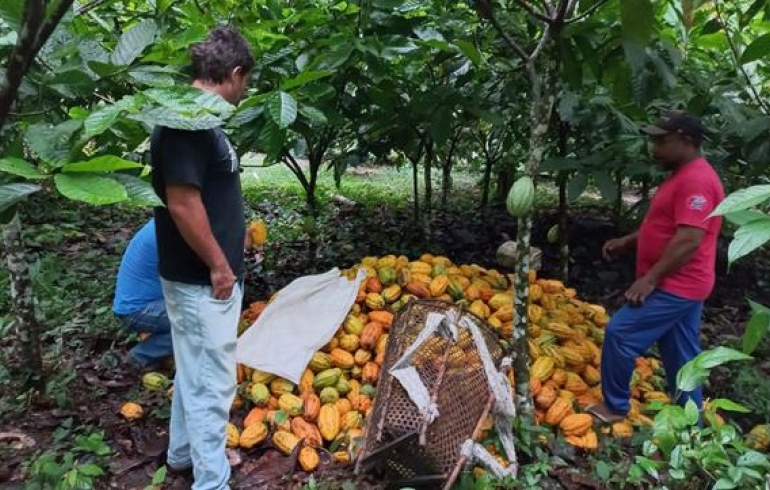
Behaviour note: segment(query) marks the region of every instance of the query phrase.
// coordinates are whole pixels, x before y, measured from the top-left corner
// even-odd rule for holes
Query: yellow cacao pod
[[[383,290],[381,294],[383,299],[388,303],[392,303],[400,298],[401,294],[401,287],[397,284],[392,284]]]
[[[342,418],[341,429],[347,431],[353,429],[357,429],[361,427],[363,422],[363,418],[361,414],[356,411],[348,411]]]
[[[313,381],[315,376],[312,370],[308,369],[305,369],[300,379],[299,388],[299,393],[302,394],[313,390]]]
[[[322,406],[320,412],[318,419],[318,427],[323,438],[327,441],[333,441],[339,433],[341,420],[340,419],[339,413],[335,405],[329,404]]]
[[[409,264],[409,269],[413,274],[416,273],[428,275],[432,274],[433,268],[431,264],[421,261],[414,261]]]
[[[630,423],[623,421],[617,422],[612,425],[612,434],[617,438],[622,438],[629,437],[633,435],[633,427]]]
[[[298,460],[303,471],[310,473],[314,471],[318,466],[320,459],[317,451],[312,447],[308,447],[306,446],[301,448],[299,453]]]
[[[588,391],[589,387],[588,386],[579,375],[568,371],[567,375],[567,379],[564,386],[564,389],[570,391],[576,395],[580,395],[584,394]]]
[[[272,439],[273,445],[281,452],[286,455],[291,455],[295,448],[299,444],[300,440],[299,438],[290,432],[282,430],[278,430],[273,434]]]
[[[589,431],[592,425],[592,418],[590,414],[571,414],[567,416],[561,421],[559,425],[565,436],[583,436]]]
[[[295,390],[295,385],[291,382],[281,378],[273,380],[270,384],[270,391],[273,396],[279,397],[285,393],[291,393]]]
[[[252,371],[251,380],[254,383],[261,383],[267,385],[278,377],[272,374],[261,371],[256,369]]]
[[[250,449],[262,443],[267,438],[268,432],[267,426],[262,422],[256,422],[246,427],[240,435],[239,438],[239,446],[245,449]]]
[[[262,407],[266,406],[269,400],[270,396],[270,392],[267,386],[261,383],[254,383],[249,386],[246,395],[257,407]]]
[[[354,355],[354,360],[355,364],[359,366],[363,366],[371,360],[372,356],[370,351],[363,349],[358,349]]]
[[[120,414],[126,419],[130,421],[141,419],[144,413],[143,408],[139,404],[132,402],[127,402],[123,404],[120,410]]]
[[[375,353],[378,354],[384,354],[385,351],[387,347],[387,344],[389,336],[388,334],[384,334],[379,338],[375,347]]]
[[[504,292],[506,293],[497,293],[490,299],[488,303],[490,308],[495,311],[505,306],[512,306],[513,302],[513,295],[510,293]]]
[[[566,398],[558,397],[557,398],[548,409],[545,416],[545,423],[556,427],[565,417],[573,412],[571,403]]]
[[[746,436],[746,444],[753,449],[760,451],[766,451],[770,446],[770,424],[760,424],[753,427]]]
[[[332,368],[332,360],[330,355],[326,353],[320,352],[315,352],[309,364],[310,370],[316,373]]]
[[[289,393],[285,393],[280,396],[278,401],[279,409],[285,412],[291,416],[298,416],[302,414],[303,410],[303,403],[301,399],[297,396]]]
[[[378,293],[368,293],[365,302],[367,307],[372,310],[377,310],[381,309],[385,307],[385,301],[382,296]]]
[[[433,278],[429,284],[429,289],[431,296],[436,297],[443,295],[446,291],[449,284],[449,280],[445,275],[440,275]]]
[[[601,376],[599,370],[593,366],[588,365],[590,366],[586,366],[585,370],[582,375],[584,379],[589,386],[595,386],[599,384],[601,380]]]
[[[333,459],[336,463],[341,464],[348,464],[351,462],[351,458],[348,452],[346,451],[337,451],[332,454]]]
[[[240,433],[237,427],[233,424],[228,422],[226,428],[226,443],[227,447],[232,448],[238,447],[240,440]]]
[[[490,314],[490,308],[482,300],[478,299],[479,300],[474,301],[469,308],[469,311],[474,314],[483,319],[486,319]]]
[[[350,401],[346,398],[341,398],[335,402],[335,406],[337,409],[340,416],[343,417],[352,410],[352,405]]]
[[[555,366],[554,361],[552,358],[544,356],[540,356],[534,363],[531,367],[530,370],[531,375],[537,378],[541,381],[545,381],[550,377],[554,370]]]
[[[354,315],[348,315],[345,320],[343,324],[344,329],[346,333],[354,335],[359,335],[363,332],[364,325],[360,318]]]
[[[359,347],[360,343],[359,336],[352,334],[344,334],[340,339],[339,343],[339,347],[345,351],[350,352],[355,352]]]

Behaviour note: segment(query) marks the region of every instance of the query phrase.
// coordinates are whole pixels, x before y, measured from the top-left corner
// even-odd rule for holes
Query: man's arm
[[[681,225],[677,227],[676,233],[667,246],[663,254],[656,264],[652,267],[644,277],[638,279],[625,294],[626,298],[632,303],[640,305],[662,280],[674,273],[691,260],[698,248],[705,234],[705,230],[697,227]]]
[[[168,210],[181,235],[190,247],[208,267],[210,271],[214,299],[226,299],[231,296],[233,286],[236,280],[225,255],[215,238],[212,232],[208,216],[202,202],[199,189],[192,185],[171,185],[166,188]]]
[[[639,232],[637,231],[633,233],[617,239],[612,239],[605,243],[602,249],[603,257],[607,260],[614,260],[618,256],[636,243]]]

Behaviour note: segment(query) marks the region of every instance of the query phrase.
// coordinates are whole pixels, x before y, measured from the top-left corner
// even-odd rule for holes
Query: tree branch
[[[26,4],[19,36],[6,65],[6,74],[0,92],[0,131],[4,125],[11,108],[16,98],[20,84],[37,52],[35,48],[37,37],[44,19],[45,5],[43,0],[28,0]]]
[[[82,15],[87,13],[99,6],[111,0],[94,0],[90,2],[75,9],[75,15]]]
[[[50,37],[64,16],[70,9],[74,0],[61,0],[55,11],[50,15],[41,28],[36,38],[35,50],[36,54],[40,50]]]
[[[770,107],[764,99],[763,99],[754,85],[749,75],[745,70],[743,66],[740,62],[740,57],[732,36],[731,36],[727,25],[723,18],[721,8],[718,0],[714,0],[713,4],[719,21],[723,28],[735,62],[736,68],[745,78],[748,86],[758,104],[765,114],[770,114]]]
[[[533,17],[538,20],[548,23],[552,22],[552,19],[548,16],[542,13],[537,11],[534,6],[530,5],[526,0],[515,0],[517,4],[521,6],[525,10]]]
[[[592,6],[587,10],[581,14],[577,16],[570,19],[565,20],[565,24],[569,24],[581,21],[588,17],[589,17],[610,1],[608,0],[600,0]]]
[[[490,12],[487,18],[492,24],[495,29],[503,39],[510,48],[518,55],[525,64],[529,62],[529,56],[525,52],[508,34],[498,20],[494,13]]]

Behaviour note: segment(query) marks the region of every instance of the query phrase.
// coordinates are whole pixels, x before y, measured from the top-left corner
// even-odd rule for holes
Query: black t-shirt
[[[243,276],[244,260],[245,219],[240,180],[240,168],[237,155],[224,132],[220,129],[197,131],[176,130],[164,127],[155,127],[151,137],[152,185],[163,203],[167,205],[166,186],[178,184],[189,184],[198,188],[215,238],[222,249],[234,274],[241,280]],[[155,207],[155,213],[160,275],[167,280],[191,284],[210,285],[210,270],[184,240],[166,207]]]

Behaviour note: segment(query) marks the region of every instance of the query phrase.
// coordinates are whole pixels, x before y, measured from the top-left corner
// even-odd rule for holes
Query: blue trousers
[[[136,362],[143,366],[160,362],[173,355],[171,328],[164,299],[150,302],[144,309],[128,315],[119,315],[118,317],[124,326],[136,332],[150,334],[147,338],[132,348],[130,354]]]
[[[702,393],[700,388],[691,392],[681,393],[677,398],[676,377],[681,367],[701,352],[699,333],[703,302],[685,299],[657,289],[645,301],[641,306],[625,306],[613,316],[606,328],[604,343],[602,349],[601,376],[604,401],[608,408],[617,414],[627,414],[630,409],[630,384],[636,360],[657,342],[666,374],[669,392],[672,398],[683,404],[690,398],[697,404],[698,408],[702,409]]]

